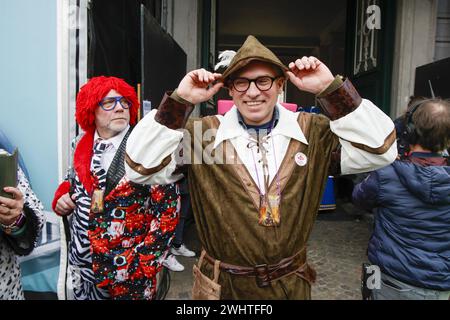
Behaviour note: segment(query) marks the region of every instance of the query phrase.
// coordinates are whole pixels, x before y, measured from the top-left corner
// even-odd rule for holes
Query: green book
[[[17,185],[18,158],[18,152],[17,147],[12,155],[7,152],[3,150],[0,151],[0,196],[9,198],[13,198],[12,194],[4,192],[4,187],[16,187]]]

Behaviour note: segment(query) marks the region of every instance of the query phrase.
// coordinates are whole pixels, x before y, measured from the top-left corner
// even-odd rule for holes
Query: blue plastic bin
[[[334,188],[334,178],[333,176],[329,176],[327,182],[320,206],[319,211],[335,210],[336,208],[336,202]]]

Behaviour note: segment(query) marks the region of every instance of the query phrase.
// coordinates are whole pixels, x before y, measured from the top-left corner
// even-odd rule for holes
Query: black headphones
[[[413,114],[423,105],[427,103],[436,100],[434,99],[424,99],[418,101],[411,106],[408,110],[405,115],[405,132],[407,136],[407,139],[410,144],[413,144],[417,142],[418,136],[417,128],[415,126],[413,119]]]

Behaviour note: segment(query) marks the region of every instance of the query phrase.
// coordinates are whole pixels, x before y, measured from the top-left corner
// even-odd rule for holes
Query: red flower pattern
[[[162,268],[157,258],[164,254],[173,238],[179,216],[178,207],[179,195],[176,185],[144,187],[133,185],[123,180],[105,199],[105,213],[92,215],[88,233],[92,247],[93,270],[98,287],[108,288],[112,299],[150,299],[155,296],[156,284],[156,274]],[[118,236],[117,234],[111,235],[111,232],[123,232]]]

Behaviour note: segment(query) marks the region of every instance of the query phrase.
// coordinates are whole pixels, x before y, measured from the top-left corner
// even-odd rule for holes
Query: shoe
[[[164,261],[163,259],[162,265],[172,271],[179,272],[184,271],[184,269],[185,269],[183,265],[179,263],[174,255],[170,254]]]
[[[176,255],[188,257],[194,257],[196,256],[195,252],[192,251],[186,248],[186,247],[183,243],[179,248],[171,247],[171,253],[174,255]]]

